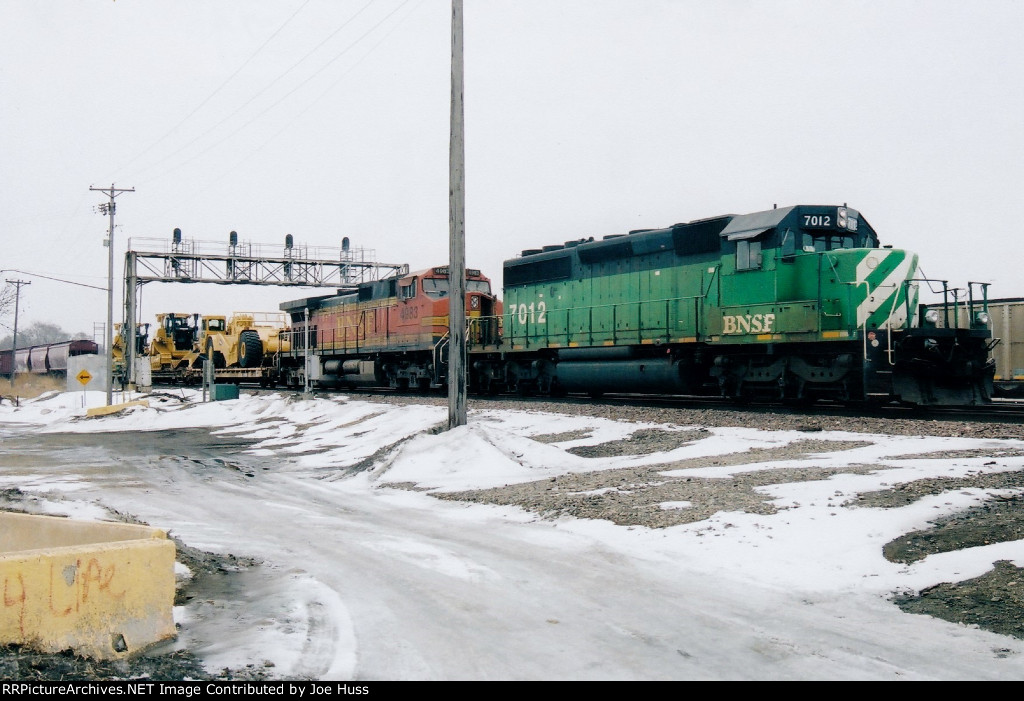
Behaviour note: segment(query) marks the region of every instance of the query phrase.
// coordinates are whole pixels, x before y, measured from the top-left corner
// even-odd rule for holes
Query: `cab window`
[[[448,279],[444,278],[425,278],[422,282],[424,294],[432,298],[442,298],[449,294],[450,288]]]
[[[736,265],[736,271],[761,269],[761,242],[756,240],[742,240],[737,242]]]
[[[821,252],[844,249],[849,249],[855,247],[855,241],[853,236],[849,235],[821,235],[815,236],[804,232],[803,237],[802,251],[807,252]]]

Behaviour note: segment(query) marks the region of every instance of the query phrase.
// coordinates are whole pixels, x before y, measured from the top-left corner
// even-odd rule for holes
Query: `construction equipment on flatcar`
[[[197,355],[195,346],[198,335],[198,322],[199,314],[175,313],[162,313],[156,315],[157,322],[156,329],[149,344],[147,355],[150,360],[153,381],[163,383],[188,383],[190,374],[190,370]]]
[[[114,328],[115,332],[112,341],[112,353],[114,382],[122,386],[127,382],[127,375],[125,363],[126,334],[122,323],[115,323]],[[135,358],[146,356],[150,323],[137,323],[135,339]]]
[[[257,382],[262,385],[275,384],[278,354],[288,348],[286,316],[282,313],[250,312],[235,312],[230,318],[220,315],[204,315],[200,324],[199,336],[196,343],[197,355],[192,363],[193,370],[200,370],[203,364],[212,360],[217,381],[224,382]]]

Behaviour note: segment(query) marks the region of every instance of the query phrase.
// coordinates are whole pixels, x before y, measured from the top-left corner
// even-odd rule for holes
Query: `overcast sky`
[[[1024,3],[1011,0],[690,2],[686,0],[465,0],[465,70],[467,266],[480,268],[500,286],[501,262],[526,248],[712,216],[802,203],[851,205],[875,227],[884,243],[917,251],[926,274],[961,285],[968,280],[993,282],[992,297],[1020,296],[1017,206],[1024,188]],[[245,241],[279,244],[291,233],[299,244],[338,246],[345,235],[383,261],[429,267],[447,260],[450,21],[449,0],[251,0],[244,2],[105,0],[0,0],[0,237],[0,266],[4,279],[26,279],[20,324],[48,321],[87,334],[106,318],[106,291],[47,280],[45,276],[106,288],[108,219],[95,210],[105,197],[89,187],[136,188],[117,199],[115,247],[119,307],[124,250],[130,238],[169,237],[176,226],[189,238],[225,242],[232,229]],[[279,302],[308,295],[309,290],[150,284],[142,292],[142,321],[164,311],[211,313],[276,310]]]

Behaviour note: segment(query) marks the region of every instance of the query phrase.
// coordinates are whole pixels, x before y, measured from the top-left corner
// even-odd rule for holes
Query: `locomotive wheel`
[[[238,353],[238,366],[244,368],[252,368],[259,367],[263,357],[263,351],[262,342],[257,331],[247,330],[241,333],[239,338]]]

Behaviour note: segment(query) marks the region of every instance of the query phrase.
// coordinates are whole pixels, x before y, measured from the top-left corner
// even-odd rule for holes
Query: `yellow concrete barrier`
[[[133,656],[152,644],[175,636],[173,617],[175,546],[163,530],[142,526],[0,512],[0,645],[19,644],[41,652],[58,652],[69,649],[80,655],[102,660]]]
[[[86,412],[86,416],[99,416],[117,413],[127,408],[137,406],[149,407],[148,400],[135,400],[119,404],[115,404],[108,406],[88,408]]]

